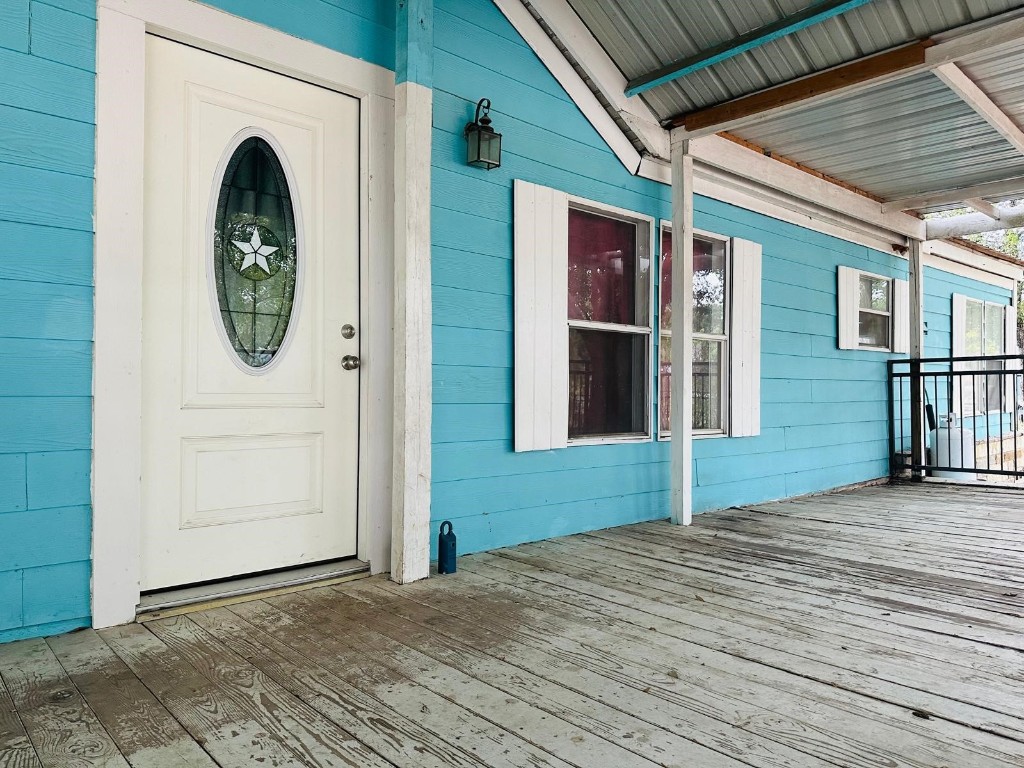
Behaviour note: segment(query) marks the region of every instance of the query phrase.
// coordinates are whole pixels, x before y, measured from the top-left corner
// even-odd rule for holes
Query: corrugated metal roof
[[[1024,6],[1024,0],[878,0],[647,92],[642,96],[662,119],[722,102],[849,61]],[[567,0],[629,80],[794,13],[811,4],[808,0],[700,0],[681,3],[675,0]]]
[[[816,106],[796,108],[779,117],[735,131],[737,135],[760,146],[887,199],[897,199],[923,191],[965,186],[1024,174],[1024,157],[985,121],[932,74],[924,73]]]

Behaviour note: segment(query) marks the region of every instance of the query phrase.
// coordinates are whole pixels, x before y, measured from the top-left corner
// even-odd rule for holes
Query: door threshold
[[[364,578],[370,576],[368,563],[354,558],[324,563],[225,581],[162,591],[142,596],[136,614],[136,620],[142,622],[252,600]]]

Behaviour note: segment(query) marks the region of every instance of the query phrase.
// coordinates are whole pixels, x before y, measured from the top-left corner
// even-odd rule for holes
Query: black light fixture
[[[469,165],[489,170],[500,167],[501,141],[502,136],[491,127],[491,120],[489,116],[491,104],[489,99],[485,98],[478,102],[474,121],[467,124],[464,132],[467,140],[467,161]]]

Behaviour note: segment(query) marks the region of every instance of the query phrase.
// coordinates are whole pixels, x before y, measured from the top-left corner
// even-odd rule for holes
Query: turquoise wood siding
[[[93,0],[5,0],[0,5],[0,189],[0,331],[0,613],[0,641],[67,630],[89,623],[92,315],[92,250],[95,10]]]
[[[668,516],[668,442],[581,447],[517,454],[513,452],[512,181],[519,178],[663,219],[670,217],[669,188],[628,174],[547,70],[498,11],[488,1],[435,0],[433,191],[434,395],[432,523],[453,519],[463,553],[608,526]],[[886,354],[837,349],[837,268],[840,264],[905,279],[906,260],[706,198],[696,198],[696,227],[763,244],[762,435],[750,438],[713,438],[694,441],[694,505],[699,511],[790,496],[884,476],[887,470]],[[944,273],[927,270],[928,349],[949,353],[950,293],[1009,298],[995,288]],[[488,172],[465,166],[462,130],[482,96],[492,99],[495,128],[504,134],[502,168]]]

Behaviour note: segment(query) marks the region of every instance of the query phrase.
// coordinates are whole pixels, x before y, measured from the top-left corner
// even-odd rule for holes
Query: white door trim
[[[95,302],[94,349],[92,613],[94,628],[133,621],[139,600],[142,413],[142,276],[145,77],[145,34],[152,33],[347,94],[360,100],[360,265],[362,382],[360,387],[359,512],[359,557],[370,562],[374,573],[390,568],[394,342],[392,332],[393,303],[394,169],[394,72],[188,0],[98,0],[95,225]]]

